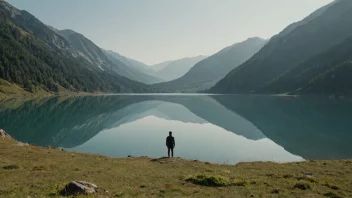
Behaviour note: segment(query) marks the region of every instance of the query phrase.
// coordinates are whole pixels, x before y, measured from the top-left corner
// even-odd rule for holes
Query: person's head
[[[170,136],[172,136],[172,132],[170,130],[169,135]]]

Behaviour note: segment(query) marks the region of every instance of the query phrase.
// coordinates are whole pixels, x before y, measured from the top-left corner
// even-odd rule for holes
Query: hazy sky
[[[59,29],[72,29],[84,35],[102,48],[113,50],[123,55],[151,64],[163,61],[199,55],[210,55],[225,47],[244,40],[249,37],[258,36],[264,38],[269,38],[280,31],[291,23],[300,20],[320,7],[329,3],[334,0],[6,0],[20,9],[25,9],[47,24]]]

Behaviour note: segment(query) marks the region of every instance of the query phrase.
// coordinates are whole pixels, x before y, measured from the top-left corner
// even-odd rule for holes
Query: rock
[[[9,135],[2,129],[0,129],[0,137],[10,137],[10,135]]]
[[[29,144],[27,143],[17,142],[16,146],[29,146]]]
[[[97,192],[97,186],[94,184],[89,183],[84,181],[72,181],[65,186],[65,188],[60,191],[60,195],[65,196],[85,195],[94,194]]]
[[[305,177],[310,178],[314,177],[313,176],[313,174],[311,173],[305,173]]]

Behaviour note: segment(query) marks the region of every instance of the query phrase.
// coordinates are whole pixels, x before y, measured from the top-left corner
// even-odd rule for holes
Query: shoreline
[[[96,96],[252,96],[275,97],[285,97],[290,98],[313,97],[322,97],[318,95],[298,95],[276,94],[225,94],[203,93],[97,93],[92,93],[80,92],[78,93],[72,93],[56,94],[58,93],[52,94],[51,93],[44,95],[34,95],[36,94],[22,96],[9,94],[5,95],[1,95],[0,93],[0,101],[11,100],[11,99],[22,100],[24,101],[31,100],[48,98],[59,97],[73,97]],[[346,99],[350,98],[348,97],[325,96],[321,98],[334,99]]]
[[[98,196],[105,197],[215,197],[267,197],[275,196],[288,197],[327,196],[352,197],[352,191],[349,187],[352,183],[352,160],[345,160],[309,161],[286,163],[264,162],[243,162],[235,165],[215,164],[193,160],[186,160],[179,158],[163,158],[155,159],[144,157],[111,158],[101,155],[77,153],[60,150],[56,148],[49,148],[20,143],[10,137],[0,137],[0,174],[3,178],[0,182],[0,197],[29,197],[59,197],[58,192],[69,182],[83,180],[97,185],[99,189]],[[215,179],[219,186],[204,186],[204,183],[197,182],[199,178]]]

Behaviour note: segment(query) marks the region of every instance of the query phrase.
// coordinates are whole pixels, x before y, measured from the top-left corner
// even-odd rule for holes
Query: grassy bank
[[[99,95],[103,93],[95,93],[77,92],[73,92],[66,89],[60,86],[57,87],[59,88],[58,92],[52,92],[46,91],[42,89],[36,89],[34,93],[30,92],[15,84],[2,79],[0,79],[0,101],[2,101],[10,99],[17,99],[25,101],[29,100],[38,99],[55,96],[86,96]]]
[[[99,187],[99,197],[184,197],[188,196],[197,197],[352,197],[352,161],[347,160],[333,161],[312,161],[282,164],[265,162],[241,163],[234,166],[230,165],[209,164],[204,162],[183,160],[178,158],[168,159],[152,159],[145,157],[137,157],[114,159],[102,156],[67,152],[51,148],[43,148],[35,146],[18,144],[14,139],[0,137],[0,197],[58,197],[58,191],[63,188],[65,184],[73,180],[82,180],[94,183]]]

